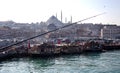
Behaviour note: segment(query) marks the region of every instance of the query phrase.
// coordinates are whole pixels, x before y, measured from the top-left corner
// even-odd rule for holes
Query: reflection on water
[[[0,73],[120,73],[120,51],[113,51],[113,52],[97,53],[89,53],[78,55],[69,55],[53,58],[45,58],[47,59],[39,58],[16,58],[6,61],[0,63]]]

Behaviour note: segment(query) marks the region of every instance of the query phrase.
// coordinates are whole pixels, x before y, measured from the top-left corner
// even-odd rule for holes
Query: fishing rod
[[[26,39],[19,42],[14,43],[7,46],[0,48],[3,49],[8,48],[13,46],[24,42],[30,40],[44,35],[58,30],[61,29],[68,27],[83,21],[88,20],[92,18],[94,18],[101,15],[105,14],[105,12],[100,14],[99,14],[86,18],[76,22],[68,24],[59,28],[54,29],[44,33],[31,37]]]

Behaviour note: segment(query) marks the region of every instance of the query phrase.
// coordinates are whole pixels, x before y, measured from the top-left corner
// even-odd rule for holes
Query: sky
[[[71,15],[73,19],[73,22],[75,22],[91,16],[105,12],[106,12],[106,14],[99,16],[95,18],[84,21],[81,23],[96,23],[111,24],[115,24],[120,25],[120,0],[0,0],[0,21],[4,21],[11,20],[16,22],[25,23],[30,23],[34,22],[34,23],[43,21],[47,21],[52,15],[56,15],[57,14],[57,18],[60,19],[61,13],[62,10],[63,18],[63,22],[65,22],[65,18],[67,18],[67,21],[71,21],[70,20]]]

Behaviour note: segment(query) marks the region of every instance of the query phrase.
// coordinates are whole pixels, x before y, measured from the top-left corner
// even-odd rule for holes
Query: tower
[[[57,12],[56,14],[56,19],[57,17]]]
[[[71,18],[70,22],[72,23],[72,15]]]
[[[65,16],[65,23],[67,23],[67,18]]]
[[[62,9],[61,12],[61,23],[62,21],[62,17],[63,19],[62,13]]]

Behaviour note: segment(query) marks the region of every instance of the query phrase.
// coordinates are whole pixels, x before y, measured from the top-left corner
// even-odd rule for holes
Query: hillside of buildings
[[[120,39],[120,26],[119,26],[115,24],[100,24],[86,23],[82,23],[80,24],[76,24],[72,26],[62,29],[61,30],[50,33],[44,36],[42,36],[33,40],[33,42],[39,43],[37,42],[43,42],[49,40],[58,39],[56,38],[61,38],[65,39],[65,38],[69,39],[73,39],[74,41],[74,39],[87,38],[101,38],[116,39]],[[61,27],[65,25],[69,24],[71,23],[63,23],[54,16],[52,16],[45,22],[29,23],[17,23],[13,21],[0,21],[0,37],[1,41],[0,42],[11,40],[12,42],[17,41],[18,41],[34,36],[51,30]]]

